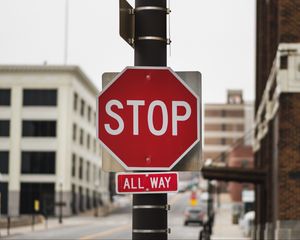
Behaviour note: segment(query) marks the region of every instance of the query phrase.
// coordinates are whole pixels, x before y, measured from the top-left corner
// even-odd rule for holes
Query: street
[[[49,221],[49,228],[47,231],[44,226],[43,229],[38,229],[34,232],[28,232],[25,234],[14,234],[7,239],[79,239],[83,240],[92,239],[131,239],[131,208],[129,205],[116,209],[113,213],[106,217],[97,218],[91,217],[73,217],[64,219],[64,223],[63,226],[58,226],[51,229]],[[171,210],[169,213],[169,226],[171,229],[171,234],[169,235],[169,239],[197,239],[200,231],[200,226],[196,225],[183,226],[183,222],[184,210],[188,203],[189,192],[173,195],[169,196],[169,202],[171,206]],[[57,221],[56,220],[49,220],[51,221]]]
[[[131,239],[131,210],[130,201],[126,205],[122,205],[114,210],[111,214],[105,217],[96,218],[89,216],[82,216],[67,218],[64,219],[63,225],[59,226],[57,219],[53,219],[49,220],[49,228],[45,229],[45,224],[36,225],[34,233],[29,226],[23,230],[12,229],[12,235],[6,239],[26,239],[30,240],[37,239],[77,239],[81,240],[96,239],[100,239],[127,240]],[[198,224],[185,226],[183,225],[184,215],[184,211],[189,202],[190,192],[184,192],[186,193],[169,194],[169,204],[171,205],[171,209],[169,213],[169,226],[172,232],[168,235],[170,240],[184,239],[189,240],[194,240],[198,239],[201,228]],[[246,239],[242,237],[241,231],[237,225],[232,225],[230,221],[230,208],[227,202],[221,205],[224,206],[217,215],[214,230],[215,235],[211,238],[215,240],[226,239]]]

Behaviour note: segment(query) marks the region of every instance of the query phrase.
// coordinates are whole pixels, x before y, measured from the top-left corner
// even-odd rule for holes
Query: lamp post
[[[95,206],[96,204],[95,209],[94,216],[97,217],[98,217],[99,209],[99,200],[97,196],[98,196],[98,189],[100,185],[99,180],[96,180],[94,184],[95,186],[95,199],[96,197],[95,202]]]

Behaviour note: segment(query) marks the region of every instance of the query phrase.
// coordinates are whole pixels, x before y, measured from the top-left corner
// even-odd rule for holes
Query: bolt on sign
[[[200,103],[199,96],[175,73],[169,67],[155,67],[151,68],[137,67],[127,67],[123,72],[116,76],[114,80],[109,83],[99,95],[97,100],[98,124],[97,134],[100,141],[105,150],[126,170],[171,170],[194,146],[200,142],[200,131],[201,127],[200,116]]]
[[[136,194],[141,193],[145,194],[146,193],[157,193],[178,192],[178,172],[160,172],[158,173],[120,173],[116,174],[116,192],[119,194],[126,194],[131,193]]]

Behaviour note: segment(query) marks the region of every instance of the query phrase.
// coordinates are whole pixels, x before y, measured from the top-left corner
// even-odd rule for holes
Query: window
[[[96,191],[93,191],[93,207],[97,207],[97,195]]]
[[[226,110],[226,116],[229,117],[244,117],[244,111],[242,110]]]
[[[99,184],[101,181],[101,170],[99,170],[98,174]]]
[[[222,144],[222,142],[221,138],[211,138],[207,137],[203,140],[205,140],[205,145],[218,145]]]
[[[222,111],[218,109],[219,110],[215,109],[214,110],[212,109],[207,109],[209,110],[205,110],[205,117],[221,117],[222,115]]]
[[[81,212],[85,210],[84,208],[83,199],[83,190],[81,186],[79,186],[79,208]]]
[[[93,167],[93,182],[96,183],[97,179],[96,173],[97,175],[96,171],[97,167],[95,164]],[[97,185],[96,187],[98,187]],[[96,184],[95,183],[95,185],[96,185]]]
[[[81,116],[84,116],[85,104],[84,100],[82,98],[81,102],[81,106],[80,111]]]
[[[56,106],[57,104],[57,90],[55,89],[25,89],[23,92],[23,105],[26,106]]]
[[[83,129],[80,129],[80,144],[83,145]]]
[[[91,148],[90,147],[90,136],[91,135],[87,134],[87,149]]]
[[[77,129],[77,125],[75,124],[73,124],[73,140],[76,141]]]
[[[89,189],[86,189],[86,205],[87,209],[90,209],[91,207],[90,198],[89,194],[90,196]]]
[[[226,156],[228,156],[224,153],[222,153],[220,157],[221,162],[225,162],[226,160]]]
[[[82,179],[83,171],[83,160],[84,159],[80,158],[79,167],[79,179]]]
[[[280,69],[288,69],[288,56],[286,55],[284,55],[280,57]]]
[[[1,205],[0,214],[7,214],[8,206],[8,183],[6,182],[0,182],[0,191],[1,195],[0,202]]]
[[[73,183],[72,185],[71,196],[71,204],[72,214],[76,214],[78,213],[77,208],[77,200],[76,187]]]
[[[22,152],[22,163],[21,170],[22,174],[55,174],[55,160],[56,156],[55,152],[41,152],[26,151]]]
[[[0,106],[10,106],[11,102],[11,93],[10,89],[0,89]]]
[[[92,110],[91,112],[91,108],[92,107],[88,106],[88,120],[90,123],[91,119],[91,114]]]
[[[222,124],[205,124],[205,130],[208,131],[221,131],[222,129]]]
[[[55,137],[56,135],[56,121],[31,121],[25,120],[27,121],[23,121],[22,132],[22,136],[27,137]]]
[[[241,167],[243,168],[247,168],[249,165],[249,161],[247,159],[243,159],[241,162]]]
[[[76,156],[74,153],[72,156],[72,177],[75,177],[76,175]]]
[[[90,164],[91,163],[87,162],[86,169],[86,179],[88,183],[90,179]]]
[[[10,133],[10,121],[8,120],[0,120],[0,137],[9,137]]]
[[[78,101],[78,97],[77,93],[74,93],[74,98],[73,107],[74,111],[77,111]]]
[[[0,173],[3,174],[8,174],[9,170],[9,152],[7,151],[1,151],[0,154]]]
[[[94,138],[93,143],[93,152],[96,153],[96,140]]]

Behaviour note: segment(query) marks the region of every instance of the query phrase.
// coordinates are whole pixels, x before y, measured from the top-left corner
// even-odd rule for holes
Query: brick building
[[[227,189],[230,195],[233,204],[232,209],[232,217],[233,223],[238,224],[238,218],[245,214],[247,212],[253,210],[254,199],[250,202],[245,200],[245,192],[251,192],[252,195],[254,195],[253,188],[254,190],[253,184],[245,182],[241,183],[234,181],[229,181]],[[233,149],[229,154],[228,159],[228,167],[246,169],[253,169],[254,160],[252,146],[239,145]]]
[[[248,145],[252,144],[253,117],[253,103],[244,102],[243,95],[241,90],[228,90],[227,95],[227,102],[216,104],[211,103],[205,104],[205,113],[204,128],[205,132],[204,145],[204,160],[212,159],[215,164],[221,163],[221,165],[228,163],[228,153],[232,148],[236,144]]]
[[[254,149],[255,153],[255,169],[265,169],[267,174],[264,183],[256,186],[256,239],[299,239],[300,235],[300,0],[257,0],[257,38],[256,81],[256,125]]]
[[[243,168],[253,168],[253,154],[252,147],[250,146],[246,146],[242,145],[242,146],[237,147],[230,152],[228,162],[228,166],[230,167]],[[232,201],[236,203],[241,203],[242,201],[242,191],[244,190],[253,189],[253,187],[251,184],[245,183],[229,182],[228,186],[228,190],[231,196]]]

